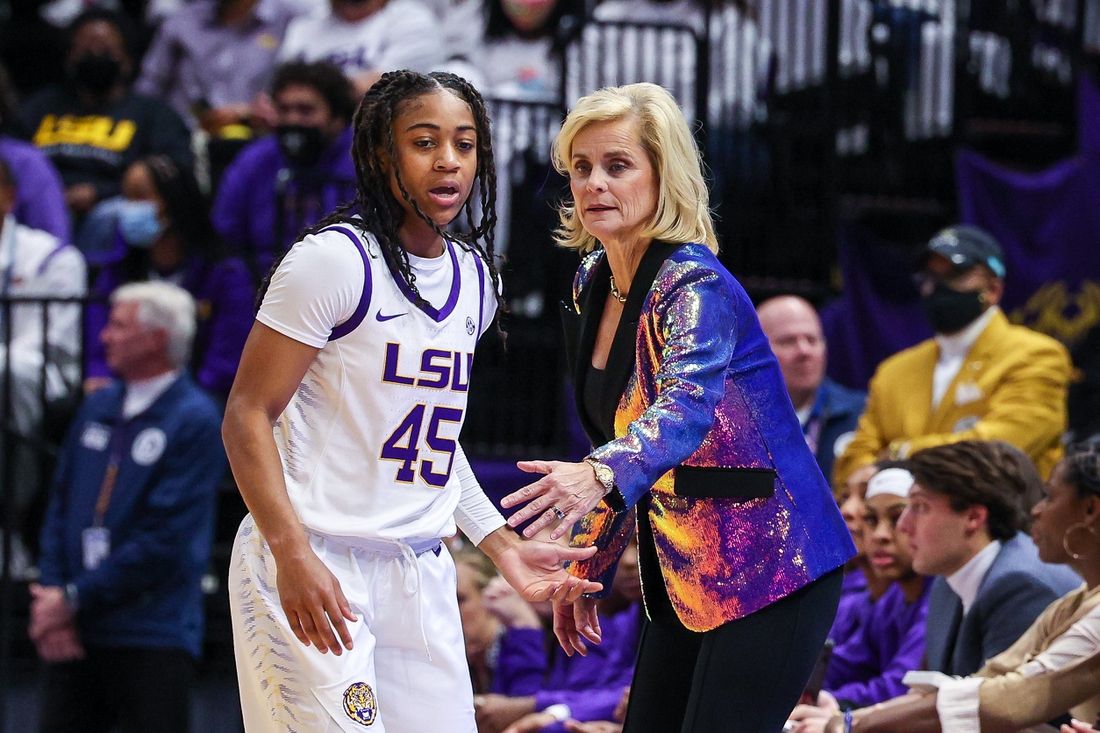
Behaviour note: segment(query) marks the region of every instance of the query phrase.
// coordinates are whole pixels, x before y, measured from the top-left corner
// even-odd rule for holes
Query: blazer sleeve
[[[1068,352],[1059,344],[1052,342],[1037,346],[1022,354],[1014,367],[1006,372],[1005,380],[990,397],[988,412],[970,429],[958,432],[922,435],[908,440],[905,453],[909,455],[921,449],[966,440],[1004,440],[1032,455],[1056,442],[1066,428],[1066,400],[1071,368]]]
[[[1095,696],[1100,688],[1100,652],[1058,670],[1029,677],[1018,671],[985,680],[979,688],[979,717],[982,733],[1012,733],[1057,718],[1076,706]]]
[[[656,399],[628,426],[626,434],[594,450],[590,455],[613,470],[617,487],[629,507],[635,505],[660,477],[687,459],[698,449],[713,425],[716,408],[724,395],[726,374],[732,359],[737,338],[737,302],[729,282],[713,269],[699,264],[687,269],[664,296],[656,296],[653,308],[660,353],[655,375]]]

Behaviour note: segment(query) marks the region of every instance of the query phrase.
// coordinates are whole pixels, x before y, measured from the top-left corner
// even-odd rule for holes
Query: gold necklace
[[[620,293],[616,286],[614,275],[612,274],[610,277],[611,294],[618,302],[624,304],[627,300],[627,295]]]

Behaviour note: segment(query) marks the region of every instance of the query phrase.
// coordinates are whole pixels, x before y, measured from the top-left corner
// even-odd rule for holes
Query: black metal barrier
[[[87,299],[81,297],[53,298],[0,296],[0,369],[0,515],[3,521],[0,569],[0,682],[6,691],[11,674],[13,644],[25,654],[30,649],[26,639],[26,582],[33,579],[33,559],[37,549],[37,532],[45,510],[49,483],[67,425],[75,410],[82,383],[83,312]],[[0,731],[7,718],[7,695],[0,695]]]

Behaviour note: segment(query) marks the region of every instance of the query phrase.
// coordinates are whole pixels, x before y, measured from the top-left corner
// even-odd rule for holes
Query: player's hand
[[[581,597],[572,602],[553,603],[553,629],[559,643],[568,656],[578,653],[585,657],[587,653],[586,639],[591,643],[600,644],[602,640],[602,631],[600,627],[595,599]]]
[[[506,533],[514,539],[504,540],[495,548],[496,542],[481,545],[493,560],[505,579],[529,602],[547,601],[574,601],[586,593],[593,593],[603,589],[602,584],[573,576],[564,570],[563,563],[590,558],[596,551],[596,547],[578,548],[567,547],[556,543],[520,539],[509,529],[503,527],[489,536],[496,540],[502,536],[496,533]]]
[[[353,642],[345,620],[357,621],[343,593],[338,580],[310,548],[307,546],[296,554],[276,558],[278,592],[288,622],[296,637],[307,646],[311,644],[323,654],[329,651],[338,656],[342,654],[341,641],[345,649],[352,650]]]
[[[515,527],[533,518],[538,517],[523,533],[528,539],[558,520],[558,524],[551,534],[551,539],[555,540],[567,534],[575,522],[594,509],[605,494],[605,488],[596,478],[594,469],[587,463],[568,463],[556,461],[521,461],[516,464],[524,472],[545,474],[541,479],[503,498],[500,506],[507,508],[527,502],[526,506],[514,513],[508,520],[510,526]],[[553,508],[557,509],[565,515],[559,520]]]

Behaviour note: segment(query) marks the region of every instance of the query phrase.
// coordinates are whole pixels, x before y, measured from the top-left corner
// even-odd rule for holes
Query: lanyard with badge
[[[121,416],[115,421],[110,442],[110,456],[95,506],[92,526],[84,529],[82,533],[82,553],[84,570],[91,571],[97,569],[99,565],[110,553],[110,530],[104,526],[104,520],[117,480],[122,454],[122,440],[125,430],[125,423]]]

